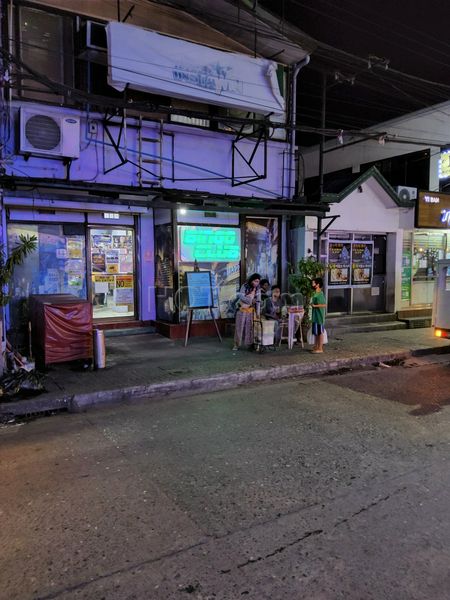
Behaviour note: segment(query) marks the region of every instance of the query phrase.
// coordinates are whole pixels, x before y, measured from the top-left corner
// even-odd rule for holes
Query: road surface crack
[[[323,533],[322,528],[317,530],[309,531],[299,538],[285,545],[280,547],[269,553],[255,558],[252,557],[243,563],[238,564],[236,568],[240,569],[272,557],[283,552],[287,549],[300,543],[309,537],[319,535]],[[230,573],[232,569],[228,569],[220,571],[224,574]]]

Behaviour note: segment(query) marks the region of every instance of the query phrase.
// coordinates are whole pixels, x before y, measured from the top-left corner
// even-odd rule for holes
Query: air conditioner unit
[[[24,154],[66,158],[78,158],[80,153],[80,118],[71,115],[52,113],[47,111],[25,108],[20,108],[20,152]]]
[[[404,186],[398,186],[394,189],[397,193],[397,194],[402,201],[409,201],[416,200],[417,198],[417,188]]]
[[[90,20],[83,22],[77,34],[77,57],[87,61],[103,64],[107,64],[107,47],[106,26],[107,25]]]

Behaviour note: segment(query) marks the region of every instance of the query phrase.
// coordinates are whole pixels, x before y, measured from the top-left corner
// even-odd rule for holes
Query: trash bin
[[[105,338],[104,331],[98,329],[94,329],[94,368],[99,369],[105,368],[106,364],[106,357]]]

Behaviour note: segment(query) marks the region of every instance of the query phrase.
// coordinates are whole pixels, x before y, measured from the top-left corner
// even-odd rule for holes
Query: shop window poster
[[[67,243],[66,247],[67,251],[67,257],[71,259],[84,259],[84,240],[67,239]]]
[[[328,287],[335,287],[350,286],[351,255],[351,242],[337,242],[331,241],[328,246],[328,262],[329,266],[328,275]]]
[[[112,247],[115,249],[126,249],[131,251],[133,248],[133,237],[130,231],[130,235],[112,235]]]
[[[109,234],[93,234],[91,238],[92,242],[92,246],[95,248],[104,249],[111,247],[112,239],[111,235]]]
[[[92,252],[91,256],[91,260],[92,270],[94,273],[97,272],[102,273],[106,272],[106,258],[104,253],[102,252]]]
[[[246,278],[257,271],[263,278],[267,278],[271,284],[277,282],[278,278],[278,218],[273,218],[261,219],[255,218],[253,219],[247,219],[245,226],[246,230],[245,234],[246,238]]]
[[[373,242],[367,242],[357,243],[358,242],[352,244],[352,285],[357,286],[371,286],[373,269]]]

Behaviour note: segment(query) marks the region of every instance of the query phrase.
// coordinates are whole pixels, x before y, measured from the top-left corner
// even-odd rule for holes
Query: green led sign
[[[241,252],[240,247],[240,228],[216,227],[192,226],[179,226],[179,236],[180,262],[230,262],[239,261]]]

